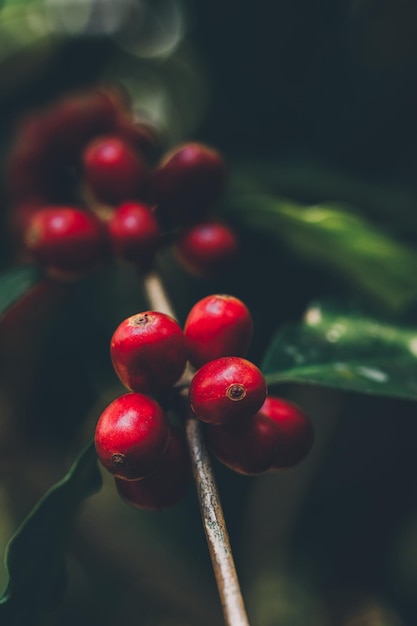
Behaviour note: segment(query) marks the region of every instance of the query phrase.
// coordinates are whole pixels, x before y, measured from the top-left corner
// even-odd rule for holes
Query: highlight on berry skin
[[[114,257],[132,264],[144,270],[149,268],[160,246],[161,238],[159,225],[150,206],[142,202],[134,201],[128,201],[118,206],[106,224],[111,247]]]
[[[241,422],[245,419],[259,410],[265,400],[267,392],[267,386],[264,376],[257,366],[245,359],[238,357],[223,357],[208,362],[197,371],[191,381],[189,389],[190,404],[193,412],[200,420],[207,423],[223,425]]]
[[[78,208],[67,206],[47,206],[36,211],[29,216],[24,235],[24,242],[33,259],[50,271],[74,273],[85,273],[96,267],[104,259],[106,244],[103,226],[97,217],[93,214]]]
[[[132,316],[122,321],[115,331],[111,339],[110,350],[111,359],[115,370],[121,381],[127,388],[137,392],[152,393],[167,390],[178,381],[184,371],[187,361],[187,352],[185,338],[182,330],[178,323],[170,316],[156,311],[145,311]]]
[[[226,294],[212,294],[198,301],[191,309],[184,324],[184,333],[187,343],[188,357],[192,365],[197,368],[212,360],[227,356],[245,357],[248,350],[253,332],[253,321],[250,312],[244,303],[236,297]]]
[[[129,143],[116,136],[100,136],[87,145],[82,154],[83,175],[87,184],[97,199],[113,206],[128,199],[143,197],[145,188],[149,177],[148,167],[141,155],[132,148]]]
[[[219,222],[212,221],[208,222],[202,222],[192,226],[181,234],[174,244],[174,253],[178,261],[189,273],[202,278],[214,278],[224,271],[230,269],[237,259],[239,254],[239,241],[233,230],[228,226]]]
[[[154,471],[169,446],[171,437],[171,427],[165,412],[156,400],[143,394],[133,393],[128,393],[117,398],[110,403],[101,414],[96,425],[94,440],[98,458],[107,470],[114,475],[126,480],[134,480],[143,478]]]

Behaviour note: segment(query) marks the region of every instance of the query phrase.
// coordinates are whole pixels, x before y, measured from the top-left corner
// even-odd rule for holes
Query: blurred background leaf
[[[5,272],[0,275],[0,318],[11,307],[16,303],[40,282],[42,274],[39,268],[33,264],[28,266],[15,267]]]
[[[62,596],[66,586],[65,546],[72,528],[75,516],[84,498],[96,492],[101,487],[101,476],[97,467],[97,458],[93,444],[90,442],[75,461],[65,478],[47,492],[20,527],[9,543],[6,554],[6,564],[9,577],[9,582],[0,600],[0,614],[7,623],[32,625],[44,623],[45,615],[50,613]]]
[[[246,187],[249,180],[256,181],[259,188],[268,195],[295,200],[308,205],[339,202],[352,207],[359,207],[364,214],[386,229],[414,241],[417,231],[417,195],[415,189],[397,181],[381,180],[374,176],[365,176],[334,165],[324,160],[310,158],[310,159],[287,156],[278,161],[271,159],[258,159],[243,161],[237,159],[234,164],[231,189],[237,193]]]
[[[395,239],[367,220],[349,206],[330,204],[307,206],[264,194],[249,191],[231,199],[228,210],[236,221],[269,234],[280,245],[284,246],[306,263],[315,263],[322,269],[338,275],[352,288],[363,292],[377,302],[394,311],[401,312],[413,303],[417,296],[417,287],[414,277],[414,272],[417,267],[417,255],[412,247]]]

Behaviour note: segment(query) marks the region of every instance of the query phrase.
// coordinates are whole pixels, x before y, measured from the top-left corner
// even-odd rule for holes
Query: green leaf
[[[343,311],[328,304],[313,303],[307,310],[301,323],[297,325],[289,325],[276,335],[264,359],[262,367],[269,385],[284,382],[295,382],[310,383],[352,391],[409,399],[417,399],[417,328],[398,327],[370,317],[365,317],[355,310]]]
[[[0,317],[40,282],[42,277],[40,270],[34,265],[17,267],[0,274]]]
[[[235,164],[236,173],[231,180],[231,184],[237,192],[246,188],[252,180],[252,191],[256,191],[253,187],[253,181],[256,181],[257,190],[262,190],[273,196],[292,198],[296,201],[308,204],[315,204],[338,201],[348,205],[359,207],[366,213],[378,219],[382,218],[395,229],[417,234],[417,195],[412,189],[394,182],[383,180],[371,180],[316,160],[306,160],[298,159],[290,160],[280,161],[270,160],[240,161]]]
[[[417,283],[415,276],[417,269],[417,252],[412,248],[396,240],[345,205],[324,204],[315,206],[305,206],[283,199],[250,192],[244,195],[235,197],[229,209],[235,219],[248,226],[267,233],[289,249],[293,254],[307,262],[315,264],[337,274],[357,289],[394,311],[405,310],[417,297]]]
[[[9,582],[0,600],[0,623],[17,625],[30,626],[44,623],[45,614],[60,600],[66,584],[65,547],[78,509],[84,499],[101,488],[101,475],[97,466],[97,457],[91,441],[81,453],[65,477],[48,491],[38,503],[12,538],[6,551],[6,566],[9,577]]]

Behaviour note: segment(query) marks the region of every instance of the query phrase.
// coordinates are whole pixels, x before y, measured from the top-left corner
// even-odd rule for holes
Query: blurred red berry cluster
[[[147,121],[136,117],[124,93],[114,88],[96,88],[84,93],[69,95],[20,121],[8,160],[6,184],[10,203],[10,224],[16,240],[23,245],[24,252],[55,276],[72,277],[88,272],[110,257],[133,263],[144,271],[149,268],[164,239],[160,235],[168,231],[175,234],[171,239],[178,260],[188,270],[200,276],[211,276],[229,265],[238,253],[238,240],[231,228],[210,216],[210,212],[223,192],[227,176],[224,160],[217,150],[197,142],[184,143],[165,153],[161,134]]]

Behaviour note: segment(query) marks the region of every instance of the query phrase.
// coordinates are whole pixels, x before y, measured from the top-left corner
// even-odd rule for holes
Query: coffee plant
[[[182,0],[125,0],[116,4],[98,0],[5,0],[0,7],[0,155],[1,177],[0,317],[1,375],[0,398],[0,547],[5,563],[0,570],[0,623],[15,626],[136,624],[150,626],[414,626],[417,618],[417,500],[414,493],[417,383],[417,190],[415,182],[417,131],[417,8],[412,0],[270,3],[198,3]]]

